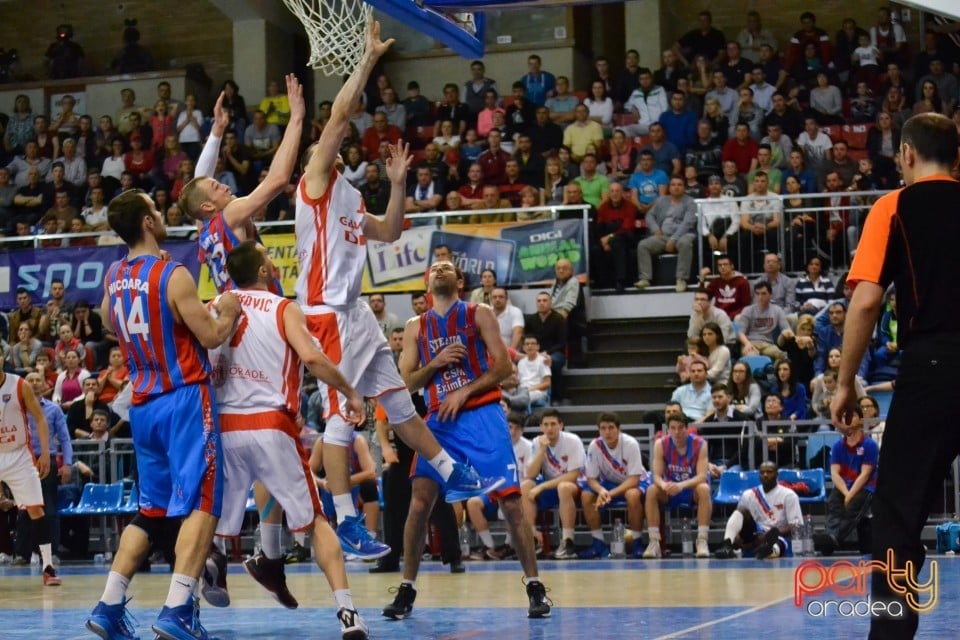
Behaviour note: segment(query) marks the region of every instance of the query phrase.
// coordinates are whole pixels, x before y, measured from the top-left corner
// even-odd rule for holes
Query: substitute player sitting
[[[646,512],[650,542],[643,554],[643,559],[661,558],[660,529],[661,508],[670,509],[696,503],[698,527],[696,545],[696,558],[709,558],[707,538],[712,511],[711,493],[707,478],[709,463],[706,443],[701,437],[688,433],[687,422],[684,416],[670,413],[667,417],[668,435],[657,439],[651,456],[653,481],[646,494]]]
[[[367,639],[367,630],[352,602],[342,553],[335,534],[323,514],[317,489],[300,440],[296,418],[300,409],[303,367],[346,397],[345,416],[352,424],[359,424],[365,416],[362,399],[314,343],[307,330],[302,310],[294,303],[267,290],[275,272],[264,248],[253,241],[244,241],[227,256],[226,269],[237,287],[236,292],[243,312],[228,342],[211,352],[214,386],[219,407],[224,458],[224,508],[216,533],[221,536],[236,536],[242,527],[250,485],[257,479],[283,508],[290,531],[313,530],[314,556],[334,593],[344,640]],[[243,563],[246,570],[284,606],[295,609],[298,603],[287,589],[281,548],[265,534],[261,550]]]
[[[581,492],[580,496],[584,519],[591,532],[592,542],[590,547],[578,555],[584,559],[608,557],[610,552],[604,540],[599,509],[605,508],[618,498],[626,500],[628,522],[635,542],[634,549],[635,558],[640,556],[643,515],[643,497],[650,483],[649,475],[643,465],[639,443],[634,437],[621,432],[619,416],[613,412],[599,415],[598,424],[599,436],[592,441],[587,450],[585,478],[579,481]]]
[[[380,507],[377,481],[376,466],[367,440],[363,434],[355,431],[351,443],[348,447],[348,460],[350,476],[351,494],[355,503],[360,505],[364,514],[366,526],[371,535],[375,537],[378,531]],[[323,465],[324,451],[322,434],[314,443],[310,455],[309,466],[315,475],[325,513],[328,518],[335,518],[335,508],[331,494],[326,487],[326,480],[320,475],[324,473]]]
[[[736,511],[732,513],[727,522],[723,542],[720,549],[714,554],[717,558],[728,559],[735,557],[735,548],[739,548],[759,559],[782,557],[792,557],[791,535],[804,522],[798,496],[794,491],[778,483],[778,467],[773,461],[766,461],[761,464],[759,470],[761,485],[745,491],[741,494]]]
[[[557,409],[547,408],[541,414],[541,427],[542,435],[535,439],[532,456],[526,467],[526,478],[523,482],[524,512],[528,524],[538,541],[538,546],[542,545],[541,535],[535,528],[537,509],[553,509],[559,507],[562,537],[561,545],[554,554],[555,559],[575,559],[577,555],[573,541],[576,522],[577,499],[581,493],[577,483],[585,464],[585,451],[581,439],[574,434],[563,431],[563,422]]]

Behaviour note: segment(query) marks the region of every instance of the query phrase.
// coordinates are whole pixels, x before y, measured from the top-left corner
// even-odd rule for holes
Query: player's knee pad
[[[150,542],[153,543],[162,538],[169,519],[164,517],[153,517],[147,516],[141,513],[137,513],[129,524],[142,530],[145,534]]]
[[[414,418],[417,414],[416,409],[409,393],[405,390],[398,390],[388,392],[380,396],[378,400],[387,415],[389,422],[394,425],[406,422]]]
[[[379,502],[379,493],[376,481],[371,480],[364,482],[359,485],[359,494],[362,501],[366,504]]]

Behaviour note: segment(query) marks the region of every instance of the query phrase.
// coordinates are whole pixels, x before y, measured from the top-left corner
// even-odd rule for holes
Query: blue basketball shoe
[[[135,634],[136,621],[126,609],[126,605],[129,599],[125,599],[122,603],[111,605],[104,604],[102,601],[98,603],[85,624],[86,628],[104,640],[139,640],[139,636]]]
[[[336,531],[343,552],[363,560],[374,560],[389,554],[391,550],[389,546],[375,539],[365,526],[365,516],[348,516],[338,524]]]
[[[214,637],[209,635],[200,623],[199,616],[199,601],[192,595],[186,604],[175,607],[164,606],[152,628],[159,638],[163,640],[218,640]]]
[[[473,468],[463,463],[455,462],[453,470],[445,485],[446,495],[446,502],[451,503],[461,502],[472,497],[483,495],[497,489],[506,482],[505,477],[487,478],[480,478]]]

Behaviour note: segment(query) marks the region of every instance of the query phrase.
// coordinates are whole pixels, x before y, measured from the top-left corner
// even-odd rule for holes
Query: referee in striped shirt
[[[847,315],[838,390],[832,406],[832,421],[841,432],[847,433],[856,404],[854,377],[876,326],[886,288],[895,283],[898,301],[899,339],[904,355],[886,424],[873,509],[873,559],[886,563],[888,550],[893,550],[895,569],[903,570],[907,561],[913,562],[913,584],[926,556],[920,537],[934,497],[942,491],[942,481],[960,450],[960,431],[955,422],[956,373],[960,370],[960,300],[956,278],[960,270],[960,183],[950,177],[958,161],[958,132],[953,122],[940,114],[928,113],[912,117],[903,126],[899,154],[906,187],[881,197],[870,210],[847,282],[854,290]],[[913,638],[920,622],[916,611],[889,588],[887,572],[873,572],[871,601],[899,602],[904,613],[899,617],[887,614],[871,618],[870,639]],[[915,604],[928,604],[936,592],[929,589],[918,596],[902,577],[896,581],[911,592]]]

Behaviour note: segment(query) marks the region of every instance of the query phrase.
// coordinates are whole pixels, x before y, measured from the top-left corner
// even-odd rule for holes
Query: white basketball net
[[[358,65],[363,56],[368,25],[373,8],[361,0],[283,0],[287,7],[302,23],[310,41],[311,55],[307,65],[329,76],[350,74]]]

